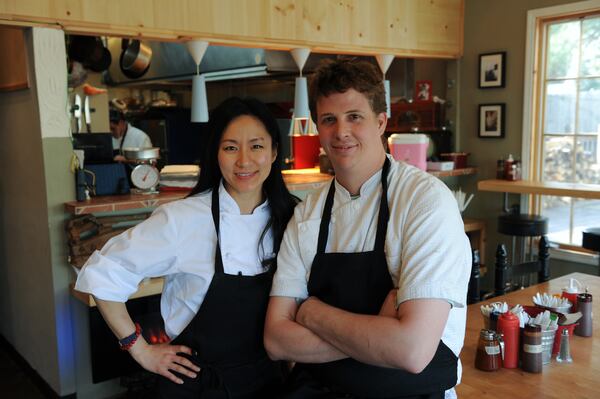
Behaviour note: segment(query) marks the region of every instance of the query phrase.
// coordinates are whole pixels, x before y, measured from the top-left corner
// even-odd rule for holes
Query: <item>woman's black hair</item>
[[[223,102],[212,111],[209,124],[209,138],[200,162],[200,174],[198,182],[189,195],[190,196],[212,190],[218,190],[222,175],[218,161],[218,156],[221,139],[225,130],[233,120],[243,115],[247,115],[257,118],[264,126],[266,130],[271,137],[273,150],[277,150],[276,159],[272,164],[270,173],[262,185],[263,192],[269,204],[270,212],[270,217],[267,224],[261,234],[259,242],[260,248],[267,232],[272,228],[273,236],[273,250],[277,254],[287,224],[293,213],[294,208],[299,200],[289,192],[284,182],[281,172],[280,132],[277,122],[265,104],[254,98],[247,98],[231,97]]]

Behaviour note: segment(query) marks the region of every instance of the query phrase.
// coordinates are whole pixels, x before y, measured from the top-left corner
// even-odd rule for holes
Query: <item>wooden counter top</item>
[[[123,211],[135,209],[153,208],[169,202],[183,198],[189,193],[186,191],[166,191],[155,194],[132,194],[94,197],[86,201],[72,201],[65,203],[65,210],[72,215],[80,215],[92,213]],[[333,176],[319,172],[319,168],[307,168],[309,169],[289,170],[284,170],[283,175],[285,183],[290,191],[311,191],[319,188],[330,181]],[[469,175],[476,173],[476,168],[468,167],[470,168],[457,169],[450,171],[429,171],[427,172],[437,177],[443,177]]]
[[[65,203],[65,208],[68,213],[75,215],[80,215],[92,213],[109,212],[158,207],[163,204],[183,198],[190,192],[186,191],[165,191],[157,194],[131,194],[94,197],[86,201],[72,201]],[[284,171],[283,175],[285,183],[290,191],[305,191],[317,189],[331,180],[332,175],[319,173],[318,167],[313,169],[308,169]]]
[[[519,368],[513,369],[503,369],[493,372],[484,372],[473,367],[480,330],[484,327],[480,307],[484,303],[499,301],[511,304],[532,305],[532,297],[537,292],[560,293],[563,287],[568,285],[569,278],[577,278],[595,297],[593,302],[593,314],[600,315],[600,301],[596,300],[600,294],[600,277],[581,273],[573,273],[536,285],[482,302],[468,306],[465,342],[460,356],[463,368],[462,383],[455,388],[460,399],[500,398],[600,398],[600,384],[597,379],[600,374],[600,318],[593,318],[593,337],[570,336],[570,347],[573,363],[567,364],[558,364],[553,356],[550,364],[543,366],[543,372],[538,374],[528,373]]]
[[[543,182],[537,182],[525,180],[513,181],[492,179],[479,181],[477,185],[478,190],[483,191],[509,193],[546,195],[572,197],[591,199],[600,199],[600,186],[596,185],[575,183]]]

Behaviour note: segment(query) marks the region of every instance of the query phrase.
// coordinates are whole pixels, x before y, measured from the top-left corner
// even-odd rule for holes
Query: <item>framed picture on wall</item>
[[[482,138],[502,138],[505,134],[505,103],[499,103],[495,104],[479,104],[479,131],[478,136]]]
[[[479,57],[479,88],[500,88],[505,87],[505,76],[506,52],[498,52],[494,53],[481,54]]]
[[[415,93],[415,102],[429,102],[433,100],[432,93],[432,82],[429,80],[421,80],[416,82]]]

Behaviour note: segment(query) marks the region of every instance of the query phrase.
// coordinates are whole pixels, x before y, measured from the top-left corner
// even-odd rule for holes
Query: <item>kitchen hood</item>
[[[200,72],[208,82],[212,81],[268,77],[275,78],[291,78],[297,76],[299,72],[290,52],[286,51],[266,50],[258,48],[245,48],[209,45],[200,65]],[[196,72],[196,65],[184,43],[141,41],[144,45],[148,46],[152,51],[151,61],[147,71],[140,77],[136,79],[129,78],[122,71],[120,65],[120,59],[122,51],[120,38],[108,38],[108,47],[113,59],[109,69],[104,73],[105,83],[110,86],[131,85],[145,83],[173,84],[188,82]],[[302,72],[309,72],[314,69],[321,59],[336,57],[333,55],[311,54]]]

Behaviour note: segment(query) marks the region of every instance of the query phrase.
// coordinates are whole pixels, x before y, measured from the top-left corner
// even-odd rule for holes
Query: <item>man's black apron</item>
[[[217,236],[217,244],[215,258],[215,273],[200,309],[182,333],[170,343],[174,345],[186,345],[195,352],[192,356],[183,355],[202,368],[195,380],[174,372],[185,383],[181,385],[175,384],[166,378],[159,376],[158,391],[160,398],[183,398],[206,399],[229,398],[233,399],[274,398],[281,387],[283,377],[278,363],[272,361],[268,358],[263,345],[263,334],[266,311],[272,279],[276,266],[274,260],[267,272],[255,276],[233,275],[224,273],[219,240],[219,207],[218,188],[214,188],[212,198],[212,214]]]
[[[297,364],[292,373],[290,381],[290,394],[284,397],[289,399],[340,398],[443,398],[445,390],[455,386],[457,379],[457,358],[449,348],[440,340],[435,356],[428,366],[420,374],[413,374],[403,370],[369,365],[350,358],[321,364]],[[371,252],[349,253],[325,253],[335,189],[335,185],[332,181],[324,207],[318,239],[318,249],[314,258],[308,283],[308,293],[328,304],[350,312],[361,314],[377,315],[387,295],[394,287],[385,256],[384,248],[389,214],[387,195],[387,177],[391,162],[386,158],[382,171],[382,193],[374,248]]]

